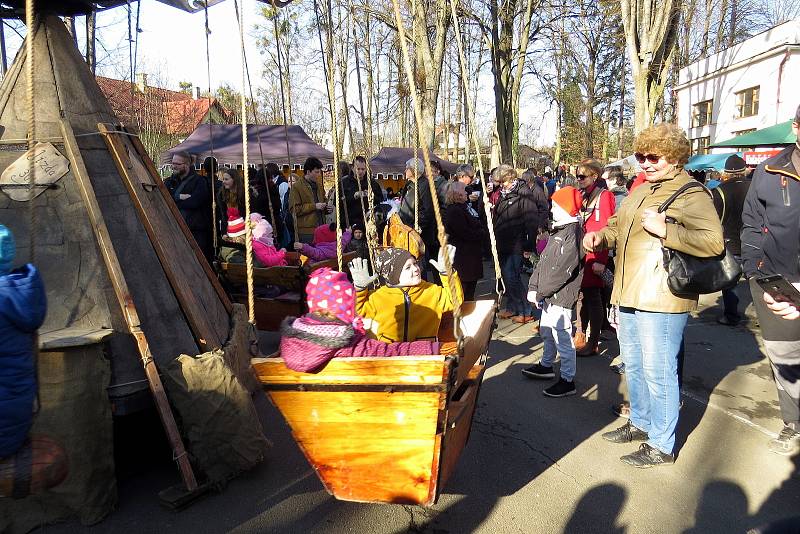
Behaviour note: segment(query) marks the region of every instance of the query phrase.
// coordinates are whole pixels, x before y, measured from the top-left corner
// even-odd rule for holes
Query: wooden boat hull
[[[387,358],[334,358],[319,373],[302,373],[289,370],[279,357],[253,359],[253,368],[264,389],[286,420],[296,441],[328,491],[339,500],[431,505],[454,470],[459,456],[468,440],[484,369],[479,359],[486,349],[493,316],[493,301],[479,301],[465,305],[461,323],[468,333],[461,358],[440,355]]]

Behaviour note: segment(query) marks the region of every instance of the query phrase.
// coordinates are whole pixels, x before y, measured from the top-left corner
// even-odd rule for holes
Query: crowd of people
[[[705,187],[683,188],[698,178],[683,170],[692,150],[684,132],[673,124],[659,124],[639,133],[633,146],[641,172],[627,177],[622,169],[589,158],[570,168],[519,171],[504,163],[481,177],[470,164],[459,165],[451,177],[438,161],[431,161],[432,181],[421,158],[411,158],[405,165],[406,185],[397,193],[385,190],[367,172],[367,160],[360,156],[340,167],[338,218],[335,209],[334,187],[326,194],[321,187],[322,162],[312,157],[305,161],[303,177],[294,176],[291,185],[275,165],[248,172],[252,211],[257,218],[261,265],[280,263],[285,246],[316,260],[336,257],[335,220],[344,230],[340,246],[358,251],[359,261],[350,266],[360,318],[381,326],[372,336],[391,344],[435,339],[440,317],[453,301],[443,269],[434,203],[438,204],[463,299],[473,300],[489,253],[489,217],[492,223],[505,295],[499,317],[521,325],[534,323],[530,334],[542,337],[542,359],[522,371],[528,378],[554,380],[542,393],[553,398],[576,394],[577,358],[597,355],[604,337],[617,336],[621,355],[611,364],[627,381],[629,401],[613,408],[628,421],[603,438],[614,443],[645,442],[621,459],[637,468],[673,463],[684,353],[683,333],[690,313],[697,308],[699,295],[670,290],[663,251],[675,251],[699,258],[717,258],[727,251],[741,264],[748,278],[777,387],[785,428],[769,445],[772,450],[786,455],[800,450],[800,324],[796,308],[762,289],[755,279],[766,274],[780,274],[791,282],[800,282],[800,228],[791,197],[800,194],[800,149],[790,148],[758,167],[751,181],[751,170],[737,154],[728,158],[720,180],[708,180]],[[213,190],[217,200],[216,232],[228,239],[242,234],[244,180],[236,169],[219,170],[220,183],[212,187],[194,172],[187,155],[177,153],[167,185],[201,248],[211,243],[207,213],[194,211]],[[381,212],[383,221],[396,212],[403,224],[417,230],[426,251],[419,259],[398,248],[371,255],[365,232],[369,214]],[[724,289],[720,324],[734,326],[743,320],[735,285]],[[399,322],[384,314],[406,302],[406,321]],[[793,127],[800,124],[800,108]]]

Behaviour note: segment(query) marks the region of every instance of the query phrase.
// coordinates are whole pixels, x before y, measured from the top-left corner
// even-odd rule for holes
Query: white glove
[[[361,258],[356,258],[349,263],[350,274],[353,280],[353,283],[357,291],[365,290],[371,283],[377,279],[377,275],[369,275],[369,265],[368,260]]]
[[[534,291],[529,291],[527,294],[527,300],[532,303],[536,304],[538,302],[537,299],[537,293]]]
[[[363,195],[364,194],[360,191],[356,191],[353,195],[355,199],[358,199],[362,197]]]
[[[434,266],[438,270],[440,274],[446,274],[446,270],[444,256],[445,250],[440,248],[437,261],[432,260],[434,259],[429,260],[430,264]],[[452,245],[448,244],[446,248],[446,252],[449,258],[450,264],[453,267],[455,256],[456,248]]]

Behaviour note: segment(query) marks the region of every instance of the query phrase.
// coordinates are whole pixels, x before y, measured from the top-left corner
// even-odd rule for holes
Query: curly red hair
[[[642,131],[636,138],[634,144],[634,149],[637,153],[660,155],[671,164],[683,165],[687,162],[691,152],[691,145],[683,129],[672,123],[662,123],[650,127]]]

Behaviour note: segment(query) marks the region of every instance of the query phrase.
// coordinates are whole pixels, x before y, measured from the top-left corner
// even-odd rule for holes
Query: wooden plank
[[[460,322],[461,331],[464,337],[464,348],[458,363],[458,368],[454,387],[456,387],[467,378],[473,367],[487,351],[493,328],[495,308],[495,301],[489,299],[462,303]]]
[[[466,445],[470,434],[472,422],[477,404],[477,400],[484,371],[484,366],[477,365],[470,369],[462,388],[457,392],[458,396],[450,400],[448,404],[447,423],[444,436],[440,464],[440,475],[437,484],[437,495],[444,487],[447,481],[454,471],[461,453]]]
[[[98,247],[102,255],[117,298],[131,335],[135,338],[146,376],[160,416],[172,448],[174,457],[178,463],[185,486],[188,491],[195,491],[198,486],[164,389],[153,359],[145,333],[141,328],[139,317],[101,211],[70,124],[62,118],[61,123],[62,132],[65,139],[65,147],[72,165],[72,172],[80,186],[81,194],[89,216]]]
[[[163,181],[149,156],[140,139],[136,136],[129,136],[130,142],[151,176],[171,212],[179,227],[190,244],[204,271],[218,295],[220,300],[228,313],[229,315],[233,306],[231,301],[219,282],[213,269],[208,262],[199,246],[196,242],[173,200]],[[122,129],[125,133],[130,133],[123,125]]]
[[[283,320],[289,316],[298,317],[307,312],[307,307],[305,299],[291,300],[285,300],[256,298],[254,304],[256,320],[259,330],[272,331],[278,331]],[[247,295],[234,295],[236,301],[243,304],[247,304]]]
[[[257,377],[266,389],[272,384],[376,384],[380,385],[409,384],[423,385],[438,384],[447,384],[451,361],[443,356],[430,355],[432,356],[417,356],[382,358],[333,358],[319,373],[305,373],[294,371],[286,367],[281,358],[261,358],[253,360],[253,367]]]
[[[304,287],[307,280],[306,274],[303,268],[299,266],[276,266],[265,268],[253,268],[253,274],[254,282],[257,286],[270,285],[278,286],[290,291],[304,291]],[[220,266],[223,276],[234,284],[242,284],[246,283],[246,268],[245,264],[232,263],[221,263]]]
[[[176,239],[169,239],[170,221],[160,218],[165,215],[152,197],[146,194],[139,179],[133,176],[134,168],[119,137],[113,136],[104,124],[97,124],[100,130],[111,154],[120,175],[164,271],[187,319],[202,352],[221,347],[228,336],[228,321],[221,325],[211,323],[208,313],[209,303],[202,302],[195,293],[197,286],[197,273],[192,271]]]
[[[47,351],[97,344],[103,342],[106,338],[114,333],[113,329],[103,328],[91,328],[69,327],[40,333],[38,338],[40,350]]]
[[[431,504],[435,496],[435,484],[438,474],[433,469],[438,453],[437,421],[445,400],[444,393],[366,393],[350,394],[311,392],[273,392],[269,395],[289,423],[296,440],[328,491],[338,499],[351,501],[417,504]]]

